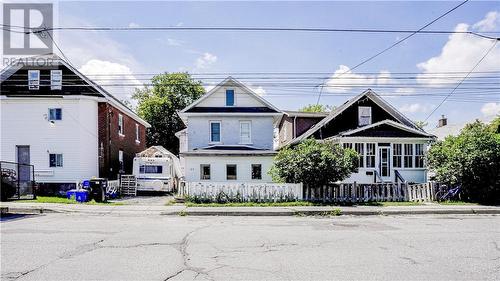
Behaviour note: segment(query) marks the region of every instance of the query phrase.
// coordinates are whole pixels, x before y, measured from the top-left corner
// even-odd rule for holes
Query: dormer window
[[[234,90],[230,89],[232,90],[227,89],[229,90],[226,90],[226,106],[234,106]]]
[[[28,84],[29,90],[39,90],[40,80],[40,71],[38,70],[28,70]]]
[[[372,114],[371,107],[361,106],[359,106],[358,109],[358,124],[359,126],[363,126],[370,125],[372,122]]]

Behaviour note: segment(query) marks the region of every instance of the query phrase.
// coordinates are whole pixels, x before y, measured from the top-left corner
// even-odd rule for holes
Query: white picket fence
[[[178,195],[193,200],[212,202],[226,201],[227,202],[278,202],[302,200],[303,188],[303,184],[281,183],[265,183],[243,182],[184,182],[179,185]]]
[[[433,183],[410,184],[404,183],[376,183],[368,184],[346,183],[327,185],[320,187],[304,187],[304,200],[310,201],[329,202],[366,202],[389,201],[404,201],[417,202],[430,201],[434,200],[435,191],[435,187]]]

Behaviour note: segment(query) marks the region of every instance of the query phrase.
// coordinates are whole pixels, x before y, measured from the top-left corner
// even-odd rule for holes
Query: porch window
[[[201,164],[200,167],[200,179],[203,180],[210,180],[211,174],[210,164]]]
[[[418,168],[423,168],[424,166],[424,148],[423,144],[415,144],[415,167]]]
[[[236,180],[237,178],[237,165],[233,164],[227,164],[226,167],[226,176],[227,180]]]
[[[220,121],[210,121],[210,142],[214,143],[216,142],[220,142],[221,138],[221,125]]]
[[[372,123],[371,108],[372,107],[360,106],[358,108],[358,125],[361,126],[369,125]]]
[[[404,167],[407,168],[412,168],[413,166],[413,145],[411,144],[404,144]]]
[[[367,143],[366,146],[366,167],[369,168],[374,168],[375,166],[375,143]]]
[[[396,168],[401,168],[402,166],[402,144],[393,144],[393,166]]]
[[[346,149],[352,149],[352,143],[343,143],[343,148]]]
[[[355,149],[359,156],[358,168],[359,167],[361,168],[364,167],[364,143],[355,143]]]
[[[141,165],[139,168],[139,173],[144,174],[162,174],[163,172],[163,166],[159,165]]]
[[[253,180],[258,180],[262,179],[262,165],[260,164],[252,164],[251,167],[252,170],[251,171],[252,174],[251,177]]]

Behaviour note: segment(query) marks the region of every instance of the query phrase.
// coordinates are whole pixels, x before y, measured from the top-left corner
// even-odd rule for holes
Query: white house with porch
[[[329,115],[298,137],[283,145],[295,144],[307,138],[314,138],[326,141],[332,141],[357,151],[359,155],[359,166],[358,171],[342,182],[372,183],[381,182],[410,182],[421,183],[427,180],[427,170],[424,159],[424,155],[427,150],[427,146],[436,138],[422,129],[374,92],[368,89],[332,111]]]
[[[278,152],[273,149],[273,133],[281,116],[282,112],[244,85],[233,78],[229,77],[199,99],[179,112],[180,117],[188,128],[175,133],[180,142],[180,159],[186,182],[271,182],[272,180],[268,172],[271,167],[274,155]]]

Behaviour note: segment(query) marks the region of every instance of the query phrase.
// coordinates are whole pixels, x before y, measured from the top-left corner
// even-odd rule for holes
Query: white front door
[[[386,180],[390,180],[390,175],[391,177],[390,170],[390,161],[391,157],[390,152],[390,147],[379,147],[379,173],[381,177],[384,181]]]

